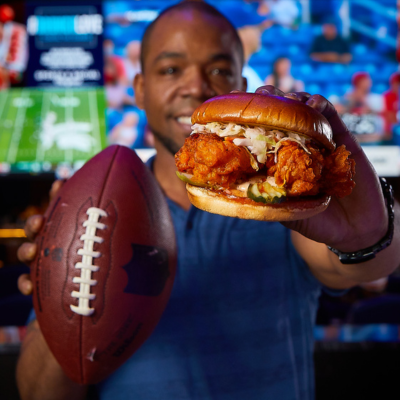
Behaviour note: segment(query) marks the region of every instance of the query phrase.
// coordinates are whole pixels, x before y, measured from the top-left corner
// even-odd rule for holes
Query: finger
[[[271,85],[260,86],[256,91],[256,93],[269,95],[284,96],[285,93],[280,90],[277,88]]]
[[[65,182],[64,180],[58,180],[54,181],[51,188],[49,193],[50,197],[50,200],[52,200],[57,194]]]
[[[244,91],[240,90],[234,90],[229,93],[244,93]]]
[[[27,295],[31,294],[32,292],[33,287],[31,279],[29,274],[23,274],[19,276],[18,281],[18,288],[22,294]]]
[[[35,243],[25,242],[18,248],[17,252],[17,256],[19,260],[23,263],[29,264],[35,258],[37,251],[37,246]]]
[[[42,227],[44,221],[44,217],[40,215],[36,215],[29,217],[27,221],[24,228],[26,236],[30,241],[34,240],[36,236]]]
[[[305,92],[292,92],[284,95],[284,97],[299,101],[304,103],[309,99],[311,95],[309,93]]]
[[[334,139],[337,144],[345,144],[346,146],[353,154],[360,151],[360,146],[356,139],[350,133],[348,129],[342,120],[339,116],[334,106],[327,99],[320,95],[313,95],[307,100],[306,104],[315,109],[323,115],[324,115],[330,124],[334,135]]]

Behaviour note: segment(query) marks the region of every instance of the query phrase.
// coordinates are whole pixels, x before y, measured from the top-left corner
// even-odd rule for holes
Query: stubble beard
[[[180,150],[181,146],[176,143],[173,139],[155,130],[149,125],[150,130],[153,134],[154,136],[168,152],[174,156]]]

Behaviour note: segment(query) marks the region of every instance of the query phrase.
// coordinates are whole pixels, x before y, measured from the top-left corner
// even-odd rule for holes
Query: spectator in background
[[[107,106],[113,109],[118,110],[122,109],[123,105],[128,105],[132,106],[136,104],[134,98],[128,94],[127,86],[121,82],[120,76],[119,74],[117,65],[108,57],[106,57],[105,62],[104,69],[104,73],[106,85],[106,94]]]
[[[399,101],[400,79],[400,72],[396,72],[390,76],[390,89],[383,94],[383,114],[385,122],[384,130],[385,134],[391,136],[392,132],[393,125],[398,123]]]
[[[133,80],[136,74],[141,72],[140,63],[140,53],[141,45],[140,41],[134,40],[135,41],[130,41],[127,45],[125,49],[126,53],[126,58],[124,62],[128,83],[129,87],[133,85]]]
[[[296,27],[298,23],[298,19],[300,12],[297,2],[293,0],[265,0],[261,1],[259,7],[257,11],[259,15],[264,15],[270,17],[269,23],[270,25],[275,24],[283,26],[288,28],[292,28]]]
[[[114,42],[110,39],[105,39],[103,43],[104,55],[105,62],[104,73],[104,77],[105,85],[122,85],[126,86],[128,84],[127,79],[124,63],[122,58],[114,54]]]
[[[291,74],[291,61],[286,57],[280,57],[275,60],[273,65],[273,69],[272,73],[265,80],[265,85],[272,85],[278,88],[282,91],[286,93],[293,92],[299,92],[304,91],[304,84],[301,80],[296,80]]]
[[[345,95],[345,100],[344,104],[347,111],[358,115],[370,113],[375,113],[377,114],[382,112],[383,108],[382,96],[371,92],[372,84],[372,80],[370,76],[367,72],[358,72],[353,75],[352,80],[352,90]]]
[[[138,137],[138,130],[137,128],[139,120],[139,115],[134,111],[130,111],[125,113],[122,121],[115,126],[111,131],[109,137],[109,143],[121,145],[132,148],[134,146],[135,142]]]
[[[370,76],[367,72],[356,72],[352,78],[352,87],[350,91],[344,95],[341,99],[335,96],[330,98],[336,109],[351,132],[356,135],[360,142],[367,143],[380,142],[383,138],[383,120],[382,116],[383,108],[383,98],[381,94],[371,93],[372,84],[372,80]]]
[[[248,64],[249,60],[252,55],[260,50],[261,46],[261,37],[262,31],[259,26],[253,25],[255,26],[249,25],[238,29],[238,33],[243,45],[245,63],[243,67],[243,75],[247,80],[247,92],[254,92],[259,87],[263,85],[263,81],[255,70]]]
[[[317,61],[331,63],[337,63],[348,64],[352,59],[350,48],[348,41],[343,38],[338,34],[336,25],[333,22],[329,21],[323,24],[322,29],[322,35],[317,36],[314,40],[311,47],[310,56],[314,61]]]

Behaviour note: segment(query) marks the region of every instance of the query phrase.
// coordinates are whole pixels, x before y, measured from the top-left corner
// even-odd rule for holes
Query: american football
[[[168,301],[174,280],[176,264],[176,247],[174,231],[167,204],[161,191],[152,174],[132,150],[121,146],[111,146],[92,158],[65,184],[50,205],[45,215],[45,223],[37,239],[38,255],[32,266],[31,275],[34,288],[33,297],[34,309],[43,334],[54,356],[71,379],[82,384],[98,383],[116,369],[138,349],[149,336],[157,324]]]

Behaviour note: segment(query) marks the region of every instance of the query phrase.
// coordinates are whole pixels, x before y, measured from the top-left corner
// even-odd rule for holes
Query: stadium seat
[[[305,91],[311,94],[320,94],[321,92],[321,86],[318,84],[315,83],[305,84]]]
[[[267,76],[272,72],[272,63],[270,64],[263,64],[265,65],[260,64],[256,65],[251,65],[250,63],[250,66],[254,68],[254,69],[262,80],[264,81]]]
[[[276,53],[269,48],[264,48],[264,46],[261,50],[256,53],[253,54],[250,59],[249,62],[250,65],[255,66],[261,65],[261,66],[265,65],[272,64],[276,57]]]
[[[372,86],[372,90],[371,90],[373,93],[382,94],[389,89],[389,84],[387,83],[377,83]]]

